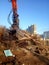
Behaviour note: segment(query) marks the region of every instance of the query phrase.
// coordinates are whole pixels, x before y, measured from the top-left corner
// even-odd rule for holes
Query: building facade
[[[32,25],[30,26],[25,30],[27,31],[31,34],[36,34],[36,25]]]
[[[45,31],[44,34],[43,34],[45,39],[49,39],[49,31]]]

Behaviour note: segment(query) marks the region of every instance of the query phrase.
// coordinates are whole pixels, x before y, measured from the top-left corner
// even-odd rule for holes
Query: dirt
[[[0,65],[4,65],[5,63],[6,65],[49,65],[48,60],[49,60],[48,48],[49,49],[49,47],[47,47],[42,44],[41,44],[41,41],[43,43],[43,41],[40,40],[40,37],[38,38],[37,35],[33,35],[33,36],[27,32],[22,30],[20,30],[15,34],[14,35],[10,35],[8,29],[6,29],[5,27],[0,27]],[[4,53],[4,50],[7,50],[10,49],[11,52],[12,52],[13,55],[14,55],[14,57],[6,57]],[[41,56],[41,57],[45,57],[41,59],[41,58],[39,58]],[[35,51],[38,51],[39,53],[36,52]],[[34,52],[38,54],[34,54]],[[46,59],[44,60],[44,58]],[[22,35],[22,34],[24,34]],[[4,32],[4,33],[3,33]],[[38,40],[37,40],[38,39]],[[48,60],[47,59],[48,59]],[[43,60],[44,60],[44,61]]]

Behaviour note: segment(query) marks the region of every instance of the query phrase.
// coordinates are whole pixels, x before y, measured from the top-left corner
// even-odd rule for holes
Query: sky
[[[19,27],[24,30],[28,28],[28,26],[35,24],[36,24],[37,29],[37,33],[40,33],[41,34],[45,31],[49,31],[49,0],[17,0],[18,7],[19,21]],[[12,8],[10,1],[9,3],[8,0],[0,0],[0,25],[4,26],[8,28],[11,26],[8,22],[7,17],[8,19],[8,14],[9,14]],[[12,15],[11,14],[10,21],[12,19]],[[12,21],[11,22],[12,24]]]

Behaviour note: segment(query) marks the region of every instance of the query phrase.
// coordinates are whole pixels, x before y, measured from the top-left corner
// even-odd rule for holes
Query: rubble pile
[[[48,51],[49,47],[42,45],[43,41],[40,40],[40,37],[35,36],[37,35],[32,35],[27,32],[23,30],[21,30],[19,29],[16,34],[12,35],[9,34],[9,30],[4,27],[0,27],[0,65],[49,65],[49,55]],[[6,53],[4,51],[6,50],[10,50],[13,55],[11,56],[6,56]],[[18,37],[18,38],[17,39],[17,37]],[[7,52],[7,54],[8,54],[8,53]]]

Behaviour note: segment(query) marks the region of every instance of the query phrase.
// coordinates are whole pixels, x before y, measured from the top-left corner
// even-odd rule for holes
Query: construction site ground
[[[32,35],[27,32],[23,30],[19,29],[16,34],[12,35],[9,34],[9,30],[4,27],[0,27],[0,65],[49,65],[49,46],[45,46],[43,43],[45,42],[43,41],[41,41],[39,36],[38,38],[37,35]],[[13,56],[9,56],[7,58],[4,52],[4,50],[8,50],[9,48],[11,52],[12,52]],[[18,37],[18,38],[17,39],[17,37]]]

